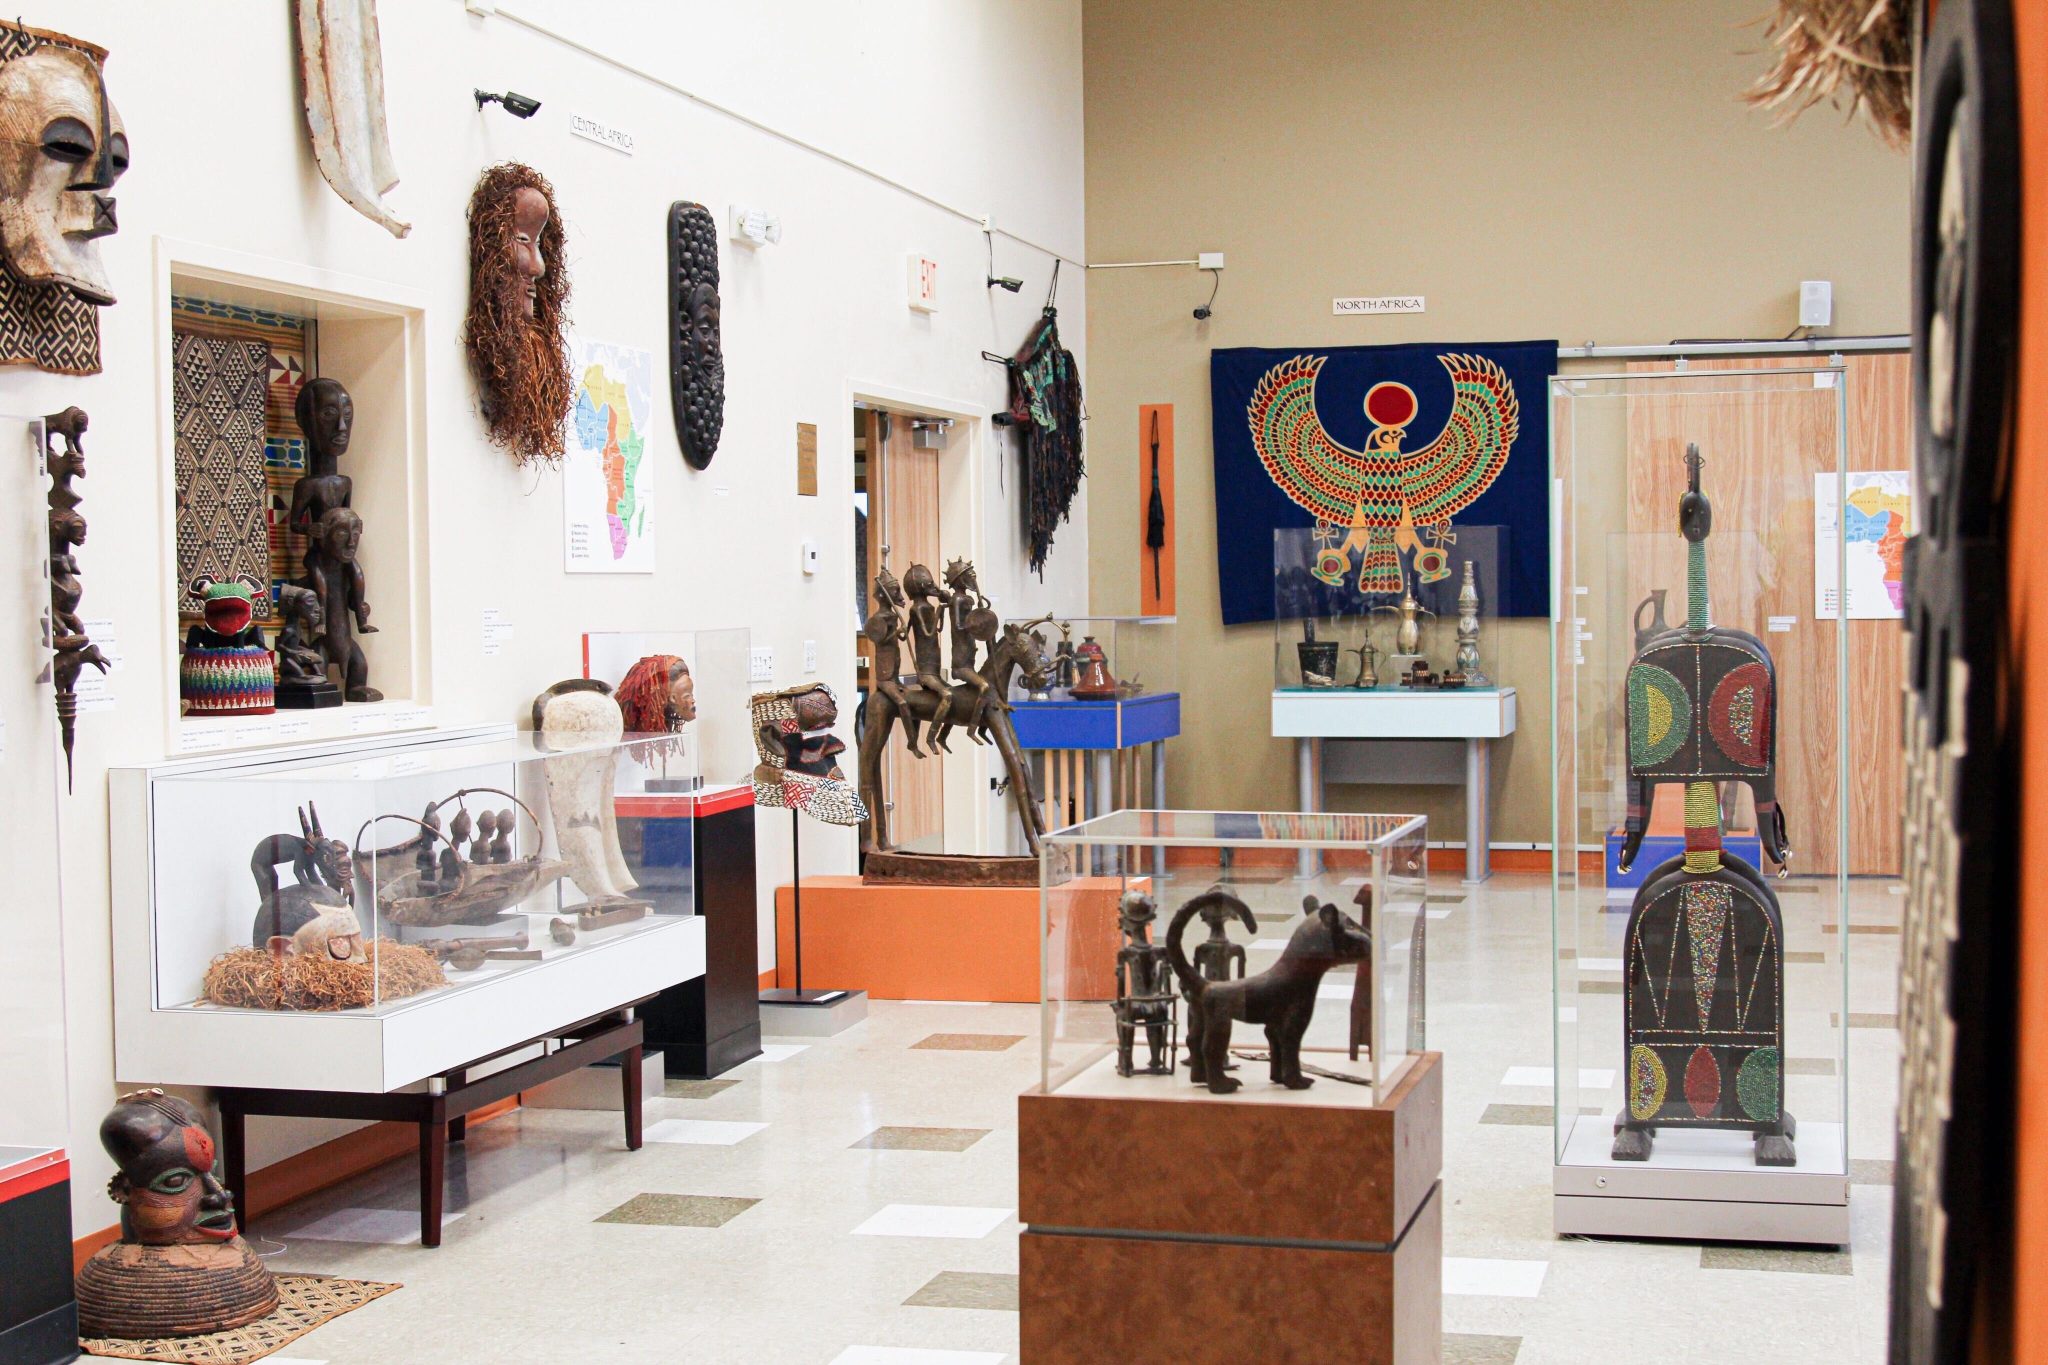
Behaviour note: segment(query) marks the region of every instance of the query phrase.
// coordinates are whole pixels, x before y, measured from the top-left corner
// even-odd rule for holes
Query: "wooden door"
[[[944,569],[939,523],[939,451],[913,449],[906,416],[867,410],[862,413],[867,454],[870,518],[868,538],[869,582],[886,557],[887,566],[900,580],[912,564],[925,564],[938,577]],[[884,800],[890,803],[890,835],[896,846],[923,852],[944,852],[943,760],[921,742],[928,756],[921,759],[910,754],[901,728],[893,735],[883,761]],[[907,671],[912,665],[907,641],[902,664]]]
[[[1847,869],[1852,875],[1898,875],[1902,868],[1903,744],[1901,725],[1906,636],[1897,620],[1849,620],[1847,674],[1838,666],[1836,621],[1815,619],[1813,475],[1836,469],[1834,409],[1784,391],[1739,400],[1672,393],[1640,396],[1629,403],[1628,526],[1632,546],[1647,538],[1657,553],[1631,557],[1631,602],[1656,585],[1672,587],[1673,624],[1683,616],[1683,545],[1676,531],[1676,509],[1687,478],[1681,454],[1689,440],[1701,444],[1716,534],[1709,544],[1710,590],[1717,623],[1752,631],[1771,649],[1779,676],[1778,800],[1787,814],[1795,874],[1833,874],[1841,865],[1837,708],[1842,689],[1848,690],[1849,838]],[[1847,464],[1852,471],[1911,469],[1910,371],[1906,355],[1855,355],[1847,363]],[[1771,370],[1801,363],[1783,356],[1695,361],[1687,369]],[[1636,363],[1631,371],[1668,371],[1668,365]],[[1737,808],[1751,810],[1745,791]]]

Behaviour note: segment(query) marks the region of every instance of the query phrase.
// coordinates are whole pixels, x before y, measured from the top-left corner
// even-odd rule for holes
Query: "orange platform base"
[[[806,989],[864,990],[874,999],[960,1000],[1035,1003],[1040,999],[1039,889],[1035,887],[941,887],[895,884],[865,885],[858,876],[832,875],[803,878],[803,984]],[[776,890],[777,986],[795,986],[792,886],[782,885]],[[1099,885],[1107,916],[1109,955],[1114,959],[1117,882],[1115,878],[1087,878],[1079,886]]]

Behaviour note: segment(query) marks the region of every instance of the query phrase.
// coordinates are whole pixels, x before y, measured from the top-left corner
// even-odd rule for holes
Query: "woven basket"
[[[137,1339],[207,1334],[239,1327],[266,1316],[278,1307],[278,1290],[270,1272],[240,1237],[224,1244],[154,1246],[119,1241],[102,1248],[88,1260],[76,1279],[76,1292],[81,1336]]]

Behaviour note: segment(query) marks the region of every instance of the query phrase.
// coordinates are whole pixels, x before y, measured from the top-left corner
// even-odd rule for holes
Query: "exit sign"
[[[908,305],[913,309],[927,314],[937,310],[937,279],[938,263],[933,259],[914,253],[907,258],[908,272]]]

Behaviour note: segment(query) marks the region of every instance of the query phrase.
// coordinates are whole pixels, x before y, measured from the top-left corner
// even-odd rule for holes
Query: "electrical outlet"
[[[757,683],[773,682],[774,673],[774,653],[772,647],[752,647],[750,654],[750,682]]]
[[[818,663],[817,641],[808,639],[804,641],[803,664],[804,672],[808,674],[816,674]]]

